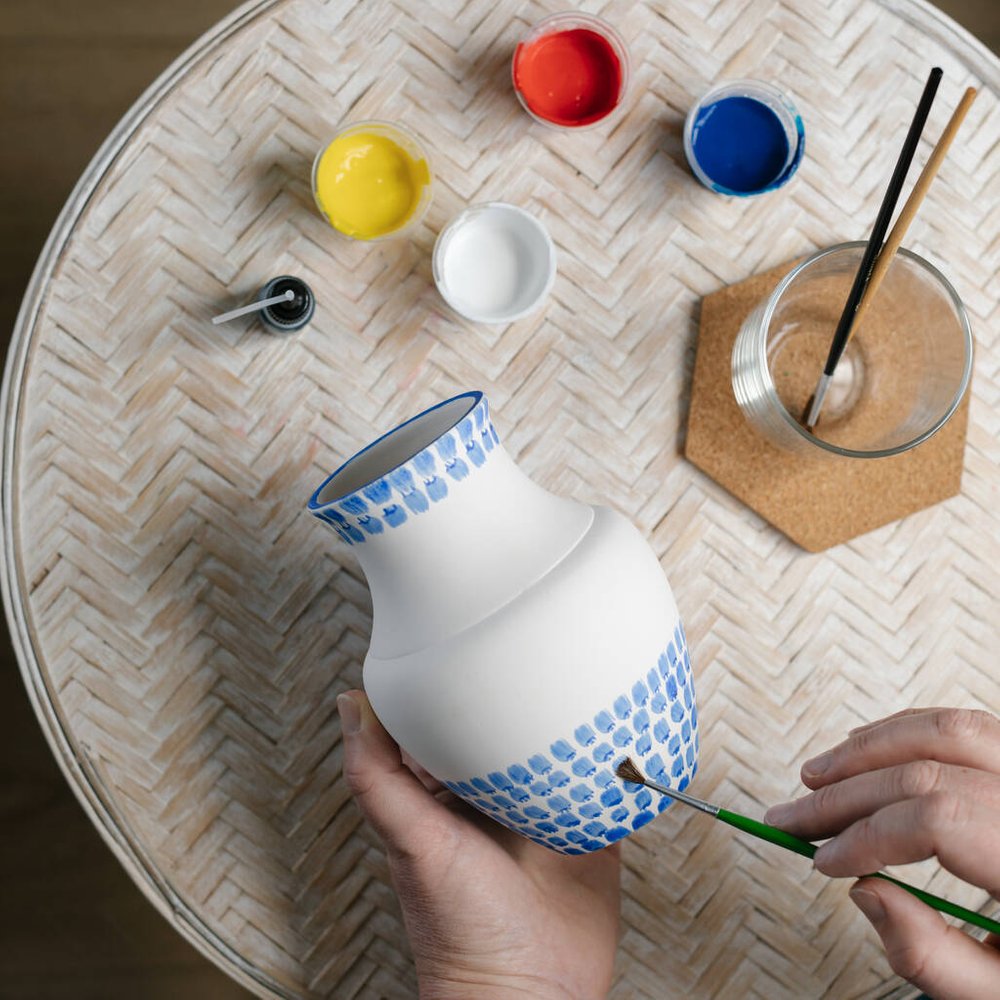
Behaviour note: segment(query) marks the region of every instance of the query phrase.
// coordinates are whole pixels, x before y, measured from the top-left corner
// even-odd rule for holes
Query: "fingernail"
[[[348,736],[356,735],[361,729],[361,716],[360,707],[354,697],[345,693],[337,695],[337,708],[340,716],[343,733]]]
[[[886,915],[884,907],[876,894],[867,889],[855,887],[851,889],[849,894],[852,900],[872,924],[877,928],[884,920]]]
[[[781,803],[771,807],[764,813],[764,821],[769,824],[774,825],[781,825],[789,819],[792,813],[792,803]]]
[[[841,864],[840,857],[844,850],[840,838],[836,837],[827,841],[818,847],[813,857],[813,868],[825,874],[832,876],[835,872],[841,875],[847,875],[838,871],[837,866]],[[830,871],[832,866],[835,871]]]
[[[818,756],[805,762],[802,767],[802,772],[804,776],[812,778],[821,776],[829,769],[832,759],[832,753],[828,751]]]

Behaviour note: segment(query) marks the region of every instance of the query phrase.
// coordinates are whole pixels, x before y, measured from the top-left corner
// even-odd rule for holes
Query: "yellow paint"
[[[412,216],[430,179],[429,170],[425,159],[417,159],[389,137],[373,132],[357,132],[338,137],[326,148],[316,168],[314,182],[317,201],[333,226],[346,235],[359,239],[371,239],[388,234],[402,227]]]

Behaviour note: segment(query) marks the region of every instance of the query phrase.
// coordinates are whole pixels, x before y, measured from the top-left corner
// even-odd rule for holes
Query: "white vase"
[[[684,790],[697,767],[697,717],[688,652],[674,598],[655,555],[636,529],[617,512],[556,497],[526,478],[499,443],[483,393],[469,392],[445,401],[397,427],[347,461],[318,488],[307,507],[354,549],[371,590],[374,611],[371,644],[364,666],[364,684],[375,713],[399,744],[456,794],[515,831],[565,854],[581,853],[606,847],[649,821],[671,800],[616,778],[614,768],[627,754],[654,779]]]

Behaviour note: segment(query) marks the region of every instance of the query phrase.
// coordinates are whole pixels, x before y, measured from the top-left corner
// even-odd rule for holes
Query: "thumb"
[[[410,861],[427,856],[450,839],[452,815],[424,786],[402,760],[400,749],[383,727],[374,713],[366,695],[360,691],[351,691],[338,695],[337,706],[341,721],[344,744],[343,772],[348,785],[363,814],[378,834],[391,858]]]
[[[851,899],[871,922],[883,943],[890,966],[895,972],[938,1000],[978,1000],[995,995],[996,984],[1000,979],[1000,952],[947,924],[941,915],[898,886],[877,879],[865,878],[856,883],[850,892]]]

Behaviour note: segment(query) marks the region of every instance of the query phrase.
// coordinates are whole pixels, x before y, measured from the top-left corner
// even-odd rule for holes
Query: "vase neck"
[[[411,458],[348,496],[311,510],[353,547],[371,590],[374,616],[370,655],[385,659],[403,655],[444,640],[480,622],[532,586],[573,549],[592,523],[592,508],[554,496],[523,475],[502,446],[489,418],[486,400],[482,397],[467,415]]]

